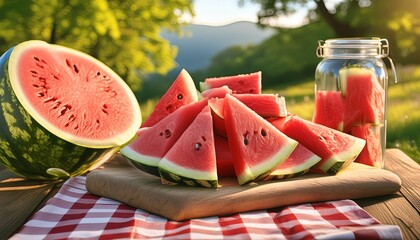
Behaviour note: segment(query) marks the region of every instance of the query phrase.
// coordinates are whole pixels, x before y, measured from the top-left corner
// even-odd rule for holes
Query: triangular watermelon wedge
[[[170,87],[160,99],[156,105],[153,111],[147,119],[142,125],[142,127],[148,127],[152,126],[182,106],[198,101],[197,90],[193,81],[191,77],[188,72],[183,68],[180,73]]]
[[[138,136],[131,141],[127,146],[123,147],[120,151],[124,157],[133,162],[136,167],[144,171],[154,175],[159,176],[157,167],[160,160],[169,150],[175,143],[181,135],[193,121],[197,115],[207,104],[207,99],[203,99],[203,100],[183,106],[153,126],[146,128],[141,128],[138,132]]]
[[[216,188],[218,185],[218,180],[216,164],[216,156],[213,133],[212,118],[210,109],[207,105],[197,116],[195,119],[169,151],[166,154],[159,163],[159,172],[163,183],[175,183],[183,185],[200,186]]]
[[[266,120],[250,109],[236,98],[230,95],[226,95],[224,102],[224,114],[226,129],[235,170],[239,184],[245,184],[270,172],[276,166],[288,158],[298,144],[299,143],[285,135]]]
[[[314,170],[326,173],[335,174],[349,165],[359,154],[362,150],[365,144],[365,140],[361,139],[339,131],[301,118],[295,115],[290,115],[282,127],[283,132],[290,137],[296,140],[318,156],[322,158],[320,162],[314,166]]]

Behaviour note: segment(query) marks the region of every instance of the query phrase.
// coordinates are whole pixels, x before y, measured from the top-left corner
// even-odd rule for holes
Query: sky
[[[196,16],[193,18],[185,16],[185,19],[189,22],[195,24],[218,26],[227,24],[238,21],[246,21],[257,22],[257,13],[260,7],[258,4],[247,2],[242,6],[239,7],[238,0],[194,0],[194,9]],[[304,19],[307,13],[305,9],[302,9],[292,16],[281,18],[278,24],[275,24],[283,27],[296,27],[300,26],[304,23]],[[331,7],[341,0],[325,0],[327,7]]]
[[[186,17],[186,21],[196,24],[216,26],[225,25],[234,22],[239,21],[243,21],[258,22],[257,13],[260,7],[258,4],[247,2],[242,6],[239,7],[238,0],[194,0],[194,10],[196,15],[193,19]],[[287,27],[292,27],[301,25],[303,20],[306,13],[304,10],[293,16],[286,19],[282,19],[282,26]]]

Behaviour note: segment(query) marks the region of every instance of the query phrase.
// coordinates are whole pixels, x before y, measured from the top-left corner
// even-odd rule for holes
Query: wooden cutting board
[[[211,189],[200,187],[165,185],[161,183],[159,178],[143,172],[129,165],[92,171],[87,175],[86,186],[89,192],[101,196],[117,200],[126,204],[173,220],[180,221],[195,218],[211,216],[220,216],[249,211],[265,209],[303,203],[344,199],[353,199],[391,194],[397,192],[401,186],[401,179],[392,172],[382,169],[377,169],[356,163],[352,163],[349,167],[334,176],[309,173],[300,177],[283,180],[264,181],[243,186],[239,186],[235,179],[224,179],[220,180],[221,187],[217,189]]]

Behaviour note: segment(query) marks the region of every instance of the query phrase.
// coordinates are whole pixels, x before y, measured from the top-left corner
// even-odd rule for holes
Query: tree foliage
[[[334,31],[336,37],[369,37],[376,36],[388,39],[392,47],[396,49],[393,57],[403,63],[419,62],[418,55],[420,51],[419,47],[420,41],[420,5],[417,0],[349,0],[333,1],[337,4],[333,7],[327,8],[328,0],[239,0],[239,3],[252,2],[260,5],[260,11],[258,12],[259,22],[264,25],[270,24],[275,19],[279,16],[287,15],[295,12],[303,8],[308,9],[308,14],[307,19],[311,22],[321,20],[327,23],[330,28]]]
[[[3,52],[21,42],[30,39],[37,39],[74,48],[87,53],[99,59],[116,71],[135,90],[140,87],[141,79],[145,74],[155,72],[164,73],[173,68],[175,64],[174,59],[177,53],[177,49],[160,36],[160,28],[175,31],[180,31],[181,17],[184,13],[193,15],[192,0],[95,0],[91,1],[81,0],[15,0],[11,1],[0,0],[0,51]]]

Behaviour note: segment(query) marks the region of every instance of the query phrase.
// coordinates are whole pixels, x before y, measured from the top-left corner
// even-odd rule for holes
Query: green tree
[[[347,0],[335,1],[336,6],[328,8],[326,4],[329,0],[239,0],[240,5],[246,2],[252,2],[260,5],[260,10],[257,14],[261,25],[270,25],[277,17],[291,14],[303,8],[309,11],[307,18],[310,22],[321,20],[325,22],[334,32],[336,37],[353,37],[358,36],[362,37],[366,36],[370,37],[375,36],[386,38],[390,41],[391,47],[398,49],[394,53],[394,58],[403,63],[412,62],[420,62],[418,55],[420,51],[418,47],[420,42],[420,5],[417,0],[400,0],[397,2],[394,0]]]
[[[193,15],[192,0],[97,0],[90,1],[82,0],[15,0],[11,1],[0,0],[0,51],[3,52],[20,42],[31,39],[37,39],[74,48],[87,53],[102,61],[113,69],[136,91],[140,86],[141,80],[147,73],[165,73],[174,67],[174,59],[177,53],[177,49],[160,36],[160,29],[164,29],[180,32],[181,18],[183,14]]]

